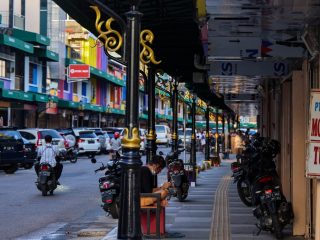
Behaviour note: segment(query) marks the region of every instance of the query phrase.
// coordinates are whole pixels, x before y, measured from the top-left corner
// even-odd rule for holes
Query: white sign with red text
[[[308,147],[306,172],[306,176],[312,178],[320,178],[320,89],[318,90],[312,90],[310,94],[311,94],[310,99],[309,122],[308,127]]]

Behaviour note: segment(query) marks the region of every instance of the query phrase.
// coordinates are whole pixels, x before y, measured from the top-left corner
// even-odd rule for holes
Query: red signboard
[[[68,77],[71,79],[86,79],[90,78],[90,66],[85,64],[70,64],[68,70]]]

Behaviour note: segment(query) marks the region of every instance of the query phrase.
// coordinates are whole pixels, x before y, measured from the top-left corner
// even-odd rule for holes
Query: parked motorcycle
[[[61,161],[70,161],[72,163],[76,163],[78,158],[78,151],[79,153],[77,145],[74,145],[74,146],[66,148],[66,150],[61,157]]]
[[[237,182],[238,191],[240,199],[248,206],[254,206],[253,214],[258,220],[257,226],[259,229],[259,234],[262,230],[266,231],[270,231],[274,233],[277,239],[282,239],[282,229],[293,220],[293,213],[291,203],[287,202],[281,190],[281,185],[279,177],[276,170],[274,159],[280,151],[280,145],[277,141],[259,137],[253,142],[247,145],[245,150],[237,162],[232,164],[231,168],[233,172],[234,182]]]
[[[168,181],[171,182],[171,187],[170,191],[174,197],[178,197],[177,198],[180,202],[184,201],[187,197],[190,184],[187,174],[184,168],[184,165],[183,160],[179,159],[179,154],[183,152],[184,150],[183,148],[182,150],[178,150],[173,152],[168,153],[165,159],[166,162],[168,167]]]
[[[107,165],[102,164],[101,168],[96,169],[95,172],[107,170],[105,172],[105,176],[99,178],[99,189],[100,189],[102,205],[101,206],[104,210],[106,212],[112,216],[112,218],[117,219],[119,215],[119,211],[120,199],[119,197],[120,193],[120,189],[121,169],[119,164],[120,154],[117,150],[113,156],[112,154],[112,160],[107,163]],[[96,163],[96,159],[91,159],[92,163]]]

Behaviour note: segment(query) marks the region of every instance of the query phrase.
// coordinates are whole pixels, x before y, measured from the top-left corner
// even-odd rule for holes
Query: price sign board
[[[306,176],[312,178],[320,178],[320,89],[316,90],[312,90],[310,94],[311,94],[310,99],[309,121],[308,128],[308,141],[306,169]]]

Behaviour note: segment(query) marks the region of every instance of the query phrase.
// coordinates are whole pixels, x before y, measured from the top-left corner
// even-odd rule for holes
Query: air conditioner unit
[[[312,57],[317,56],[315,55],[319,54],[319,44],[315,35],[313,32],[305,31],[301,38],[305,45],[308,51]]]

